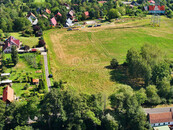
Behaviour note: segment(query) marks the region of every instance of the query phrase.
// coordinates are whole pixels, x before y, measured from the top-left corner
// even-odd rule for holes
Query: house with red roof
[[[12,102],[14,99],[14,90],[9,86],[7,86],[3,91],[3,101],[9,103],[7,102]]]
[[[149,121],[152,127],[159,126],[169,125],[173,125],[173,115],[172,111],[168,112],[156,113],[149,113],[148,115]]]
[[[61,18],[62,14],[59,12],[54,16],[60,16]]]
[[[89,12],[87,11],[85,11],[84,14],[86,17],[87,19],[89,16]]]
[[[51,11],[50,10],[46,8],[45,12],[49,14],[51,14]]]
[[[11,49],[13,45],[17,47],[15,48],[20,48],[20,46],[22,43],[17,39],[16,39],[12,36],[11,36],[5,41],[5,45],[3,47],[3,52],[6,53],[11,53]]]
[[[50,24],[54,26],[58,25],[57,24],[57,22],[54,16],[50,21]]]

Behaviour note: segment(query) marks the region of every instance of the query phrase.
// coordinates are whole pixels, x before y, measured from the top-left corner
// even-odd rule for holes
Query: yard
[[[173,39],[173,19],[168,19],[162,16],[161,23],[161,27],[152,27],[150,24],[150,19],[136,20],[130,21],[125,23],[109,24],[103,26],[98,28],[82,28],[78,31],[67,31],[66,29],[56,30],[49,30],[44,32],[44,37],[48,46],[49,50],[49,54],[51,67],[51,70],[54,76],[55,80],[62,80],[67,82],[68,89],[74,89],[80,92],[95,93],[99,92],[103,93],[108,94],[112,93],[116,88],[116,86],[120,83],[119,79],[124,80],[121,72],[118,72],[114,78],[112,74],[113,71],[106,68],[109,66],[111,58],[117,58],[120,63],[122,63],[125,61],[127,50],[133,47],[139,49],[142,45],[147,43],[156,45],[163,49],[166,53],[168,58],[172,60],[173,54],[173,45],[172,47]]]
[[[21,42],[25,45],[29,45],[28,46],[32,47],[38,44],[38,37],[32,36],[34,37],[26,37],[20,36],[22,35],[18,32],[16,33],[10,33],[10,35],[17,39],[19,39],[21,41],[23,41]]]
[[[16,96],[20,96],[28,91],[29,90],[24,89],[24,86],[28,85],[28,88],[34,88],[37,86],[30,84],[32,79],[42,79],[42,76],[44,79],[44,74],[42,72],[42,66],[37,65],[44,62],[42,62],[43,58],[38,54],[31,54],[27,53],[29,54],[19,54],[19,61],[18,63],[14,68],[13,63],[10,63],[6,66],[7,68],[5,72],[8,73],[10,73],[10,75],[9,79],[13,81],[12,86],[16,95]],[[23,57],[27,55],[32,56],[36,59],[30,59],[36,61],[37,66],[33,66],[32,64],[34,63],[31,63]],[[5,55],[6,59],[10,58],[12,56],[9,54],[7,54]],[[3,90],[3,86],[1,86],[0,89],[0,95],[2,95]],[[39,70],[41,72],[37,73],[35,72]]]

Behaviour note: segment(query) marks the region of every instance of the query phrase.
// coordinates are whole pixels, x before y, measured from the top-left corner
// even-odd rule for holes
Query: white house
[[[37,18],[34,14],[30,12],[31,13],[28,13],[27,17],[29,21],[30,21],[32,25],[36,25],[38,23],[38,19]]]
[[[69,26],[73,26],[75,24],[73,24],[71,19],[69,17],[66,22],[66,25]]]
[[[19,40],[14,38],[15,37],[10,36],[5,42],[5,45],[3,47],[3,52],[6,53],[11,53],[11,49],[13,45],[17,47],[15,48],[20,48],[21,43],[22,44]]]

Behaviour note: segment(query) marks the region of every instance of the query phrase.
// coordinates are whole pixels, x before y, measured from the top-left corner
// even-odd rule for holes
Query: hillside
[[[112,70],[106,68],[109,66],[111,58],[117,58],[120,63],[122,63],[125,61],[127,50],[133,47],[139,49],[142,45],[147,43],[157,45],[165,51],[168,58],[171,59],[173,55],[172,53],[173,49],[172,42],[173,44],[173,19],[168,19],[162,16],[161,23],[161,27],[150,27],[150,19],[137,20],[125,23],[114,24],[114,23],[97,28],[82,28],[78,31],[68,31],[65,29],[56,29],[47,31],[44,33],[44,37],[48,46],[49,50],[50,62],[51,66],[51,70],[54,76],[55,80],[60,80],[67,81],[67,85],[76,90],[91,93],[101,92],[109,94],[113,92],[116,87],[118,83],[124,80],[121,71],[117,71],[117,74],[112,77]]]

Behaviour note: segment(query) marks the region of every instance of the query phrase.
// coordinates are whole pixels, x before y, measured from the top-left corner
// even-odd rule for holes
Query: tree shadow
[[[144,84],[143,79],[139,78],[133,78],[133,77],[129,75],[128,71],[128,67],[126,66],[120,65],[115,69],[113,69],[109,66],[105,66],[105,68],[110,69],[111,69],[110,74],[110,80],[114,82],[117,82],[121,84],[125,84],[131,86],[134,90],[138,90],[142,87],[144,87]]]
[[[13,64],[9,64],[4,67],[9,68],[15,67],[15,65]]]

